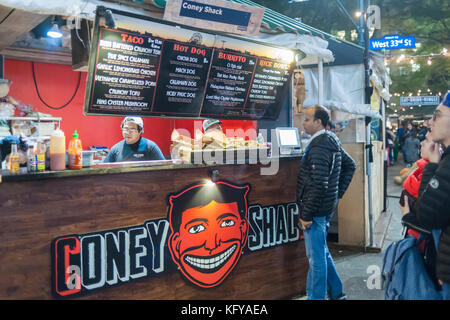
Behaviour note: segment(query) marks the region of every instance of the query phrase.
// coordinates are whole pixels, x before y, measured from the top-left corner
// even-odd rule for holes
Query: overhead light
[[[53,38],[61,38],[63,34],[62,33],[59,28],[58,24],[55,22],[54,21],[52,28],[47,32],[47,36]]]
[[[211,179],[212,182],[215,183],[218,181],[219,177],[219,170],[215,169],[215,170],[210,171],[210,175]]]
[[[55,38],[61,38],[63,35],[57,23],[57,17],[55,16],[53,16],[51,20],[51,23],[52,27],[48,30],[46,34],[48,37]]]
[[[357,18],[361,17],[362,13],[361,11],[357,11],[356,10],[355,15]]]

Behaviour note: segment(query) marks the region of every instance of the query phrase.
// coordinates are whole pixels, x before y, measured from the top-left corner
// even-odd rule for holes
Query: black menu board
[[[205,83],[210,65],[212,48],[207,48],[195,45],[171,41],[165,41],[160,66],[160,71],[153,112],[160,113],[170,116],[185,116],[198,117],[200,107],[203,99]]]
[[[277,119],[281,105],[288,87],[293,65],[293,52],[287,49],[244,40],[232,37],[215,35],[188,28],[182,28],[169,24],[163,24],[144,17],[140,20],[135,16],[119,15],[114,11],[118,28],[99,27],[97,21],[90,58],[88,79],[85,102],[85,115],[137,115],[151,117],[203,118],[232,119],[240,120]]]
[[[92,112],[96,112],[108,114],[136,114],[146,112],[150,112],[153,101],[149,98],[154,96],[159,61],[160,61],[162,39],[144,36],[122,31],[101,29],[96,62],[90,108]]]

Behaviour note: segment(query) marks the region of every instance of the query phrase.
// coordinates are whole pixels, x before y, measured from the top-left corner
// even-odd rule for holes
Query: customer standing
[[[403,156],[403,161],[405,158],[403,152],[402,146],[403,140],[402,138],[403,134],[404,128],[403,129],[404,124],[403,122],[399,122],[399,124],[398,128],[396,132],[396,138],[398,145],[398,151],[400,151],[401,152]],[[398,158],[398,153],[397,155],[394,159],[396,162]]]
[[[411,122],[408,122],[406,129],[403,135],[403,143],[402,148],[404,156],[404,160],[408,167],[409,167],[415,162],[420,159],[419,153],[420,147],[420,143],[417,132],[413,126]]]
[[[431,122],[431,138],[434,143],[424,146],[421,151],[423,156],[430,160],[423,172],[419,190],[419,197],[416,204],[417,212],[417,217],[407,213],[404,207],[402,208],[403,220],[418,224],[424,228],[432,230],[436,243],[438,243],[438,252],[436,269],[437,277],[442,287],[442,295],[444,299],[450,300],[450,187],[450,93],[447,93],[445,99],[436,109]]]
[[[303,125],[306,133],[312,135],[311,141],[307,147],[303,156],[297,184],[297,200],[300,210],[300,220],[304,233],[306,252],[309,262],[309,268],[306,287],[308,298],[314,300],[322,300],[326,298],[327,292],[330,299],[345,299],[341,280],[337,272],[326,242],[329,222],[337,206],[338,201],[343,195],[350,183],[356,168],[354,160],[343,150],[340,141],[333,132],[324,130],[329,120],[329,114],[327,109],[321,106],[314,106],[306,109]]]

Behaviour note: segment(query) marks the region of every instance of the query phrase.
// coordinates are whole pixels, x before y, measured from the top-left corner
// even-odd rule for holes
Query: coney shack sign
[[[167,218],[154,219],[139,225],[84,234],[75,234],[58,237],[53,240],[51,245],[52,257],[52,290],[55,297],[62,298],[87,294],[98,289],[128,283],[142,278],[158,276],[170,272],[181,272],[186,281],[203,288],[212,288],[221,284],[234,269],[242,255],[300,240],[301,232],[298,226],[299,209],[295,202],[263,206],[256,204],[248,204],[247,199],[250,188],[249,184],[239,185],[225,181],[219,181],[213,184],[201,183],[191,185],[178,192],[169,194],[167,198]]]

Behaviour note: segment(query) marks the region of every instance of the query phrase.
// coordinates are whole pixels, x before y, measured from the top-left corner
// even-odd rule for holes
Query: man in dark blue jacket
[[[330,299],[345,299],[346,295],[342,291],[342,284],[327,246],[326,240],[330,220],[337,206],[338,199],[342,197],[351,182],[356,166],[354,161],[342,147],[338,138],[332,132],[324,130],[329,120],[329,114],[326,108],[319,106],[314,106],[305,110],[305,115],[303,125],[306,132],[313,136],[303,155],[297,186],[297,200],[300,210],[300,222],[304,231],[306,252],[310,264],[307,279],[306,290],[309,299],[319,300],[326,298],[327,292]]]

